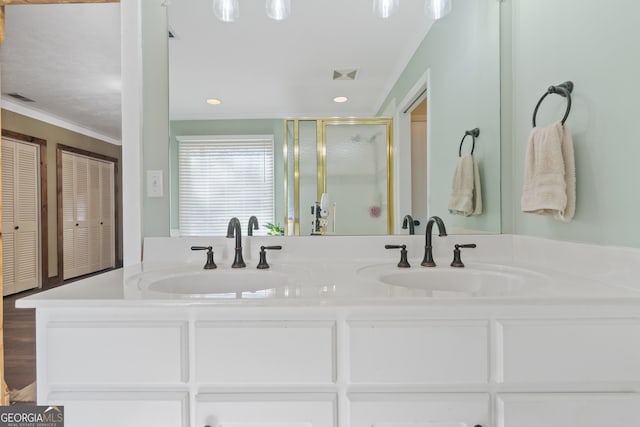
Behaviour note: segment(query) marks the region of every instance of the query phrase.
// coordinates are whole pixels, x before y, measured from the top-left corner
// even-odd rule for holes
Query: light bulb
[[[213,10],[216,17],[220,20],[226,22],[233,22],[239,18],[239,9],[238,0],[213,0]]]
[[[452,6],[451,0],[426,0],[425,5],[425,14],[433,20],[437,20],[445,16],[451,12]]]
[[[266,0],[266,13],[269,18],[276,20],[283,20],[290,16],[291,10],[291,0]]]
[[[382,18],[388,18],[394,14],[398,8],[399,0],[373,0],[373,12],[375,16]]]

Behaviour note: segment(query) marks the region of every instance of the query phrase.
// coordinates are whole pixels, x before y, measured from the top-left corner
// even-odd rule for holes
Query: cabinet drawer
[[[640,380],[640,334],[640,321],[633,319],[600,319],[596,320],[574,319],[562,320],[503,320],[498,323],[498,343],[502,350],[502,372],[498,372],[498,380],[507,383],[573,382],[581,383],[604,382],[634,382]]]
[[[640,425],[640,395],[616,393],[602,394],[581,393],[569,394],[559,394],[526,394],[498,395],[497,402],[497,427],[526,426],[596,427],[628,427]]]
[[[146,323],[136,322],[53,322],[48,325],[46,331],[47,358],[46,362],[46,376],[50,384],[120,384],[173,383],[186,381],[188,369],[186,360],[187,338],[187,323],[175,322],[154,322]]]
[[[247,321],[245,322],[198,322],[196,326],[196,377],[200,383],[219,384],[247,383],[262,384],[287,384],[332,383],[335,379],[335,322],[279,321],[267,321],[263,322]]]
[[[337,426],[336,415],[336,395],[328,393],[282,393],[260,394],[244,394],[202,394],[197,397],[196,410],[196,425],[201,426],[208,425],[212,427],[333,427]]]
[[[352,383],[449,384],[472,383],[486,383],[489,377],[488,336],[488,321],[429,321],[411,322],[389,321],[385,322],[371,321],[355,321],[349,323],[350,361],[350,374]]]
[[[488,394],[467,394],[401,393],[388,394],[356,393],[349,395],[351,420],[349,427],[466,427],[478,425],[488,427],[490,423],[490,399]]]

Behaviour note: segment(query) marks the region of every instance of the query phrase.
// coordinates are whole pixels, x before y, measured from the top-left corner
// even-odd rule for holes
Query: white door
[[[2,189],[3,207],[2,212],[3,238],[2,242],[3,250],[3,294],[8,295],[37,287],[40,281],[39,212],[40,204],[39,193],[39,147],[31,144],[11,140],[2,139]]]
[[[66,279],[89,273],[89,174],[88,159],[85,157],[62,153],[62,189],[63,211],[63,261],[64,267],[63,278]]]
[[[114,164],[80,155],[63,152],[62,157],[63,250],[64,280],[115,266],[114,201]]]
[[[101,169],[100,162],[92,159],[88,159],[88,225],[89,247],[88,255],[89,259],[89,272],[101,270],[101,227],[100,223],[101,213],[100,205],[101,199]]]
[[[100,162],[100,250],[101,254],[100,269],[115,268],[115,216],[114,167],[114,163],[110,162]]]

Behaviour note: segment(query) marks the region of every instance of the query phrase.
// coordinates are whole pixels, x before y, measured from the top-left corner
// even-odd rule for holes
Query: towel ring
[[[462,147],[464,142],[465,138],[470,135],[472,138],[472,149],[470,154],[473,155],[473,154],[475,147],[475,138],[479,136],[480,131],[479,128],[473,128],[475,129],[465,131],[465,133],[460,143],[459,150],[459,157],[462,157],[461,154]]]
[[[550,94],[557,94],[563,97],[567,98],[567,107],[564,115],[561,121],[562,126],[568,117],[571,109],[572,102],[571,98],[571,94],[573,89],[573,84],[571,81],[567,81],[556,86],[550,86],[547,91],[540,99],[536,105],[533,113],[533,117],[532,121],[533,127],[536,127],[536,118],[537,112],[543,100]]]

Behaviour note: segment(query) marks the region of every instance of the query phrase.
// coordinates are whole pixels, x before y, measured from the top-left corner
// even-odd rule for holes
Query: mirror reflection
[[[180,233],[181,192],[185,191],[179,180],[179,141],[196,137],[218,138],[223,137],[272,136],[273,145],[273,218],[261,218],[259,234],[270,232],[267,222],[287,234],[311,235],[318,222],[322,234],[409,234],[409,229],[402,229],[402,219],[408,214],[421,223],[414,231],[422,234],[429,215],[442,216],[450,233],[500,233],[499,5],[490,0],[455,0],[451,14],[435,22],[425,15],[422,2],[403,3],[394,15],[384,20],[372,14],[370,1],[358,0],[351,2],[332,0],[324,2],[294,2],[290,17],[283,21],[274,21],[265,16],[262,2],[243,3],[239,18],[230,24],[217,21],[207,1],[194,5],[176,1],[168,7],[169,27],[170,95],[171,226],[174,235]],[[344,150],[345,144],[316,145],[324,129],[316,124],[322,118],[390,118],[388,152],[382,157],[357,153],[354,160],[334,167],[355,172],[357,168],[382,171],[382,163],[388,178],[373,185],[360,207],[347,206],[357,195],[365,198],[364,192],[347,188],[345,175],[334,180],[330,175],[334,162],[321,163]],[[448,208],[459,143],[466,129],[481,128],[474,155],[479,168],[483,202],[483,214],[471,217],[449,213]],[[284,146],[293,143],[293,121],[298,124],[298,143],[307,139],[309,145],[299,144],[298,198],[292,181],[294,154]],[[355,147],[360,133],[354,128],[350,135],[339,138]],[[326,218],[311,209],[321,204],[325,192]],[[374,218],[382,218],[381,227],[364,226]],[[346,188],[344,195],[332,194],[331,188]],[[336,103],[332,99],[344,95],[348,102]]]

